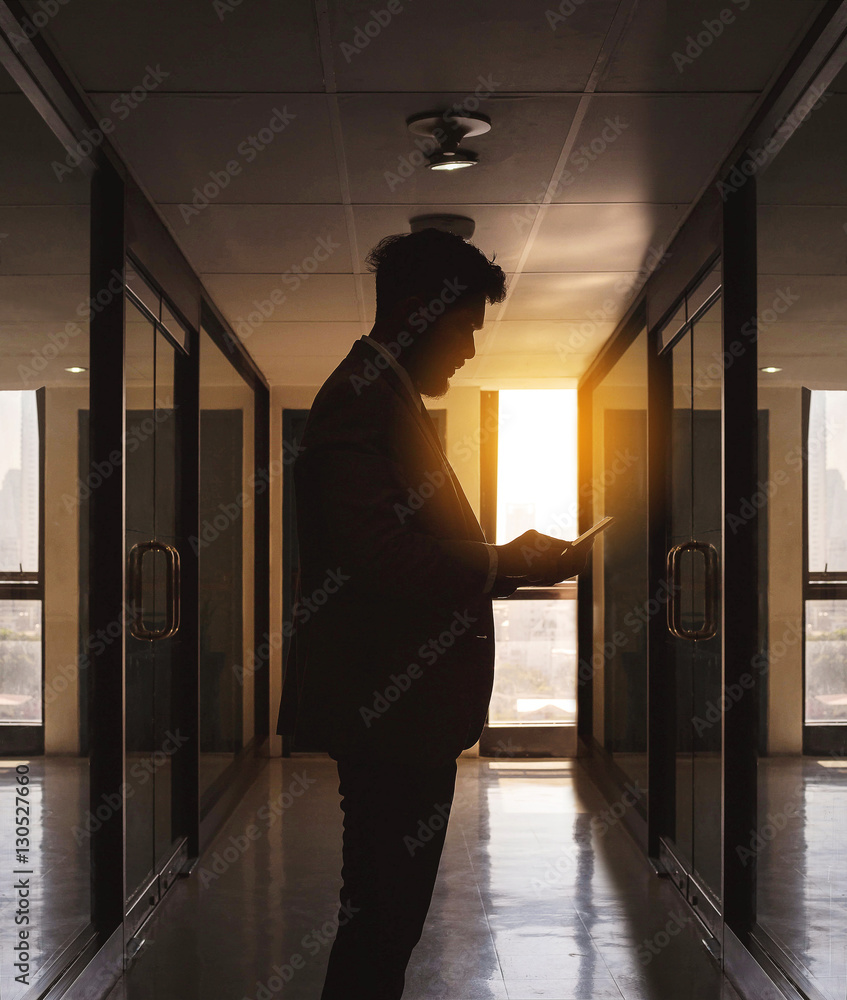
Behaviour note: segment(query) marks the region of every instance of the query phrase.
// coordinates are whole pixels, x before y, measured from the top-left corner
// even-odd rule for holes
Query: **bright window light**
[[[577,464],[577,390],[543,390],[500,390],[499,395],[497,498],[497,520],[496,543],[502,545],[530,528],[568,540],[576,536]]]

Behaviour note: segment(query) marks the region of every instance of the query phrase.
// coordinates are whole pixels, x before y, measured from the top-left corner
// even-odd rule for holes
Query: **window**
[[[0,391],[0,425],[5,429],[0,441],[0,725],[40,725],[42,721],[42,591],[39,572],[40,455],[36,391]]]
[[[577,535],[576,390],[506,390],[499,393],[496,493],[496,543],[503,544],[530,529],[567,539]],[[576,589],[574,580],[549,588],[521,588],[513,597],[494,601],[495,629],[497,638],[494,688],[489,710],[489,726],[574,725],[576,718]]]
[[[829,725],[847,722],[847,390],[813,390],[809,392],[807,450],[807,577],[805,599],[805,716],[807,725]]]

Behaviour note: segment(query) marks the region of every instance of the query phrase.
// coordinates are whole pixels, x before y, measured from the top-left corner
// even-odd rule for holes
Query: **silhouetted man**
[[[294,470],[301,572],[300,595],[309,602],[295,613],[296,629],[288,659],[277,732],[311,746],[322,745],[337,762],[344,820],[341,910],[321,1000],[395,1000],[402,995],[407,962],[421,934],[433,890],[455,786],[457,756],[479,740],[493,684],[494,644],[492,597],[511,595],[523,583],[551,584],[578,573],[585,563],[589,549],[531,531],[503,546],[489,545],[448,461],[420,396],[443,397],[453,373],[474,355],[474,332],[483,326],[486,301],[496,304],[505,298],[505,273],[473,245],[450,233],[431,229],[384,238],[368,255],[369,268],[376,272],[376,318],[370,334],[358,340],[318,393],[311,410]]]

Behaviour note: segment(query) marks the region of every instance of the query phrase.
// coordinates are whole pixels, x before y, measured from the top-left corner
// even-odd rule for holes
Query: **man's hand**
[[[591,548],[592,541],[588,540],[577,547],[565,540],[546,535],[531,529],[505,545],[498,546],[499,574],[508,577],[524,577],[528,584],[536,586],[549,586],[582,572],[585,568]]]

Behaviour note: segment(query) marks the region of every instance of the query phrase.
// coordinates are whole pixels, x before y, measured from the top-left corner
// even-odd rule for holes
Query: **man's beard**
[[[438,399],[443,397],[447,392],[450,386],[449,379],[443,372],[439,373],[434,373],[430,372],[423,376],[413,380],[413,381],[421,395],[429,398]]]
[[[400,360],[406,365],[413,383],[420,393],[428,398],[441,398],[447,393],[449,387],[450,370],[443,359],[427,356],[425,347]]]

